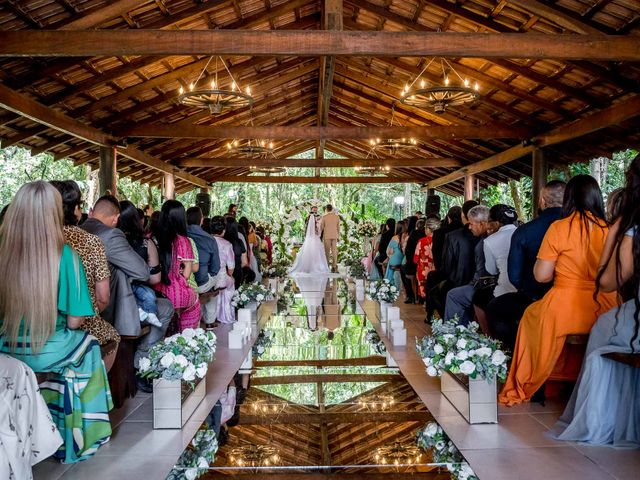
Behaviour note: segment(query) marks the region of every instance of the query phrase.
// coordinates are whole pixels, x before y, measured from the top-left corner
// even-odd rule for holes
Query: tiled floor
[[[535,404],[526,404],[515,407],[499,409],[499,425],[469,425],[439,392],[439,380],[428,377],[424,371],[424,365],[414,349],[414,339],[427,333],[420,307],[401,305],[401,315],[408,331],[408,346],[395,348],[387,341],[387,347],[410,384],[467,459],[481,480],[573,480],[626,480],[640,477],[640,452],[599,447],[588,447],[549,439],[544,434],[562,412],[563,405],[553,401],[548,401],[545,407]],[[225,328],[221,326],[216,357],[207,376],[207,395],[183,430],[153,430],[151,419],[151,396],[140,394],[112,413],[114,433],[110,442],[102,448],[94,458],[76,465],[62,465],[51,460],[40,463],[34,469],[35,480],[80,479],[103,480],[143,478],[147,480],[164,479],[181,452],[189,441],[241,364],[249,349],[248,345],[242,350],[227,350]],[[270,306],[266,305],[260,315],[268,316]],[[372,312],[374,305],[369,303],[364,309]],[[377,326],[374,316],[370,316],[373,323]]]
[[[387,348],[398,364],[402,372],[439,423],[461,451],[481,480],[591,480],[604,480],[640,478],[640,450],[616,450],[611,448],[584,446],[573,443],[555,441],[544,434],[555,422],[564,409],[564,404],[550,399],[544,407],[538,404],[523,404],[512,408],[499,406],[499,423],[495,425],[469,425],[439,392],[439,379],[426,376],[422,361],[415,351],[415,337],[421,337],[427,332],[422,309],[416,306],[400,305],[402,318],[408,331],[408,345],[404,347],[395,347],[384,337]],[[371,314],[375,306],[370,304],[364,309]],[[379,324],[369,315],[377,329]]]

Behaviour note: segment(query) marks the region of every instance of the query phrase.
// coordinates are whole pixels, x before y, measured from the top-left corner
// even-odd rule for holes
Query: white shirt
[[[484,242],[485,267],[488,273],[492,275],[498,275],[498,281],[494,291],[494,296],[497,297],[506,293],[515,292],[518,290],[510,283],[508,276],[508,259],[511,242],[511,238],[517,227],[512,224],[502,226],[499,230],[485,239]]]

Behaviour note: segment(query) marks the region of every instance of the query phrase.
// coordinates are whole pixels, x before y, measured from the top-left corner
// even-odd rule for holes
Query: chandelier
[[[394,155],[400,151],[408,149],[415,148],[418,144],[417,140],[410,138],[383,139],[377,138],[375,139],[370,139],[369,142],[371,148],[371,152],[377,156],[377,151],[383,151],[389,155]],[[392,114],[389,126],[393,126],[395,117],[395,103],[392,107]]]
[[[239,108],[253,105],[253,98],[249,87],[247,86],[243,92],[222,58],[216,56],[215,59],[215,74],[209,85],[198,86],[198,83],[204,74],[211,61],[214,57],[211,57],[195,81],[190,83],[187,90],[180,86],[178,100],[181,104],[192,107],[196,107],[209,110],[212,115],[220,114],[225,109]],[[219,58],[229,76],[229,88],[224,88],[218,77],[218,60]]]
[[[421,459],[422,453],[420,448],[413,444],[404,444],[400,442],[395,442],[389,446],[378,447],[375,451],[373,457],[379,464],[399,467],[400,466],[410,466],[418,464]]]
[[[263,399],[259,399],[254,401],[248,405],[250,409],[254,414],[269,415],[276,414],[282,412],[286,407],[287,403],[270,403]]]
[[[393,407],[395,403],[394,395],[373,395],[361,398],[360,398],[357,403],[361,410],[364,409],[372,411],[383,411]]]
[[[268,467],[277,464],[280,459],[277,449],[269,445],[261,444],[249,444],[244,446],[232,448],[228,455],[229,460],[231,463],[240,467],[258,468],[263,467]]]
[[[265,158],[273,155],[274,146],[272,142],[264,140],[250,139],[245,140],[247,141],[233,140],[227,143],[227,151],[247,158]]]
[[[404,104],[427,110],[431,107],[435,113],[440,114],[444,113],[448,107],[453,107],[476,101],[480,97],[479,92],[479,86],[476,81],[472,88],[468,79],[461,77],[448,60],[439,58],[443,76],[443,85],[439,86],[428,86],[424,79],[419,78],[436,59],[434,56],[426,65],[415,79],[403,88],[400,97],[400,101]],[[459,79],[459,84],[454,85],[451,81],[451,77]]]

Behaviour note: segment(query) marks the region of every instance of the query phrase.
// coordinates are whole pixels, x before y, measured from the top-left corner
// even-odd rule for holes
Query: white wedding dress
[[[293,265],[288,273],[293,275],[308,274],[316,275],[317,274],[329,274],[330,272],[324,250],[324,246],[317,230],[315,215],[309,215],[305,240],[297,255]]]

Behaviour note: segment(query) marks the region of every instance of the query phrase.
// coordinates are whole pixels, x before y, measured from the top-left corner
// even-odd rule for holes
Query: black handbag
[[[495,288],[498,282],[498,276],[482,276],[473,282],[473,288],[478,289]]]

